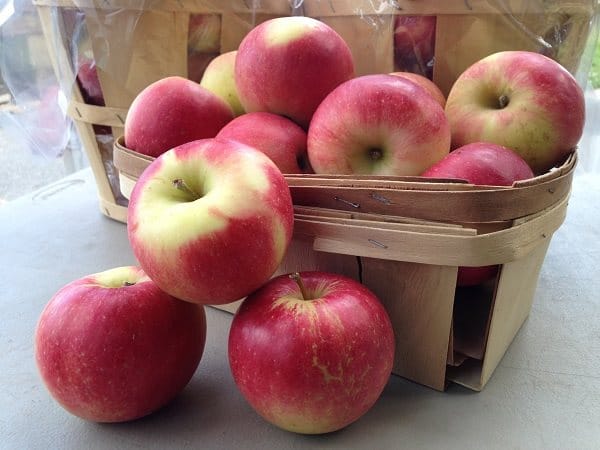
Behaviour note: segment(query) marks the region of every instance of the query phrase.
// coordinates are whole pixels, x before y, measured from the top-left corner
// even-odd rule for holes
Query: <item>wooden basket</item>
[[[435,51],[432,77],[446,95],[457,76],[467,67],[480,58],[500,50],[530,50],[542,52],[553,57],[574,74],[583,53],[597,5],[594,0],[573,0],[566,2],[555,0],[449,0],[444,2],[429,0],[359,1],[331,0],[304,0],[298,9],[292,11],[289,0],[260,0],[257,9],[251,8],[254,2],[242,0],[157,0],[149,3],[132,0],[35,0],[56,73],[68,86],[70,94],[68,113],[73,119],[96,179],[102,212],[116,220],[125,221],[127,200],[120,189],[112,154],[114,136],[120,136],[129,105],[138,93],[150,83],[170,75],[189,76],[187,44],[188,28],[192,15],[218,15],[221,24],[219,52],[234,50],[245,35],[254,25],[270,18],[298,13],[318,18],[336,29],[349,44],[354,55],[357,75],[389,72],[399,68],[394,63],[394,22],[398,16],[436,16]],[[85,22],[91,36],[91,48],[99,66],[98,75],[106,106],[86,105],[75,78],[61,14],[76,6],[87,14]],[[130,34],[124,33],[133,22],[135,26]]]
[[[476,390],[482,389],[530,311],[539,273],[552,235],[564,220],[577,155],[573,152],[564,164],[549,173],[507,188],[475,186],[458,181],[436,181],[415,177],[389,177],[385,179],[354,178],[342,176],[286,176],[295,206],[294,238],[277,274],[307,270],[322,270],[344,274],[360,281],[376,293],[388,311],[394,327],[397,346],[394,373],[442,391],[449,380]],[[128,197],[140,175],[153,159],[124,148],[122,138],[115,143],[114,161],[121,175],[121,189]],[[496,280],[475,288],[456,288],[458,266],[501,265]],[[238,308],[239,301],[220,308],[233,312]]]
[[[192,68],[188,63],[192,61],[204,66],[216,55],[236,49],[243,38],[254,25],[272,18],[292,14],[289,2],[280,0],[261,0],[259,7],[243,0],[218,1],[214,0],[160,0],[149,2],[130,0],[35,0],[55,72],[68,93],[69,101],[67,112],[74,122],[94,174],[99,193],[101,210],[106,215],[121,222],[125,222],[127,201],[120,191],[118,178],[112,159],[113,138],[123,134],[123,127],[129,106],[140,91],[153,82],[168,76],[188,76]],[[75,9],[85,13],[85,25],[90,37],[91,49],[98,63],[97,72],[106,107],[85,103],[83,94],[77,82],[67,35],[64,14]],[[200,16],[218,16],[220,26],[218,48],[196,54],[199,58],[190,59],[188,44],[188,27],[192,18]],[[196,67],[197,76],[201,74],[202,67]]]

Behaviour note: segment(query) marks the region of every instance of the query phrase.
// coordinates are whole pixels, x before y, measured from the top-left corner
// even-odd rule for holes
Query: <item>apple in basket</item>
[[[232,110],[235,116],[240,116],[245,112],[240,102],[235,83],[234,72],[235,62],[237,51],[231,51],[222,54],[216,57],[209,63],[204,72],[200,82],[201,86],[209,90],[228,103]]]
[[[483,141],[496,143],[512,149],[522,156],[536,174],[545,172],[562,161],[574,149],[582,135],[585,118],[585,104],[582,90],[573,76],[558,63],[541,54],[524,51],[506,51],[493,54],[475,63],[459,76],[448,95],[446,111],[452,130],[452,147],[456,148],[472,142]]]
[[[407,79],[417,84],[426,90],[440,105],[443,109],[445,107],[446,99],[443,93],[435,83],[425,76],[410,72],[393,72],[389,75],[398,76]]]
[[[515,152],[505,147],[484,142],[477,142],[466,145],[455,150],[442,160],[425,171],[422,176],[432,178],[450,178],[463,179],[475,185],[510,186],[516,181],[532,178],[534,174],[526,162]],[[457,285],[462,286],[476,285],[494,277],[498,269],[497,265],[478,267],[459,267]]]
[[[284,117],[266,112],[251,112],[238,117],[227,124],[218,134],[217,138],[233,139],[259,150],[268,156],[276,165],[282,173],[310,173],[306,145],[307,137],[306,133],[299,125]]]
[[[308,133],[308,154],[311,165],[316,173],[386,175],[419,175],[428,167],[442,159],[450,151],[450,128],[442,107],[420,86],[406,79],[396,76],[380,74],[357,77],[342,84],[332,91],[319,106],[313,117]]]
[[[185,78],[174,76],[161,79],[149,85],[138,94],[130,106],[125,122],[124,133],[125,147],[140,153],[155,157],[176,146],[195,140],[214,137],[224,125],[233,119],[233,112],[226,102],[198,84]]]
[[[137,181],[130,196],[127,224],[129,240],[134,253],[143,269],[163,290],[180,299],[201,304],[225,304],[244,297],[267,281],[279,266],[291,239],[293,224],[293,209],[290,192],[286,180],[271,160],[258,150],[232,140],[207,139],[190,142],[167,151],[148,166]]]
[[[390,319],[376,296],[364,286],[354,280],[335,274],[320,272],[305,272],[276,277],[245,299],[235,315],[230,330],[228,348],[230,366],[234,380],[246,400],[264,419],[281,428],[298,433],[317,434],[338,430],[357,420],[371,408],[380,396],[390,376],[394,358],[395,341]]]
[[[119,422],[131,420],[147,415],[165,405],[185,387],[193,375],[202,357],[206,334],[206,321],[203,307],[182,301],[165,293],[137,267],[120,267],[84,277],[67,284],[54,295],[42,312],[35,331],[35,360],[42,379],[53,398],[69,412],[84,419],[99,422]]]
[[[332,89],[354,76],[354,65],[351,52],[347,44],[332,28],[320,21],[307,17],[294,16],[271,19],[258,25],[247,34],[240,44],[235,65],[235,80],[241,102],[247,112],[265,111],[286,116],[306,129],[314,112],[319,104]]]
[[[394,22],[394,61],[397,70],[418,73],[431,79],[433,72],[433,63],[435,52],[436,16],[415,16],[397,15]]]

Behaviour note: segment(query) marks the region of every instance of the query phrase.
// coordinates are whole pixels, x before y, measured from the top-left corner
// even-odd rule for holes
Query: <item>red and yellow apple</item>
[[[200,81],[200,85],[215,94],[229,104],[235,116],[240,116],[245,112],[240,102],[235,83],[234,72],[235,62],[237,51],[230,51],[222,54],[213,59],[206,68]]]
[[[510,186],[516,181],[532,178],[534,174],[526,162],[515,152],[505,147],[485,142],[476,142],[461,147],[453,151],[443,159],[426,170],[421,176],[432,178],[448,178],[463,179],[475,185]],[[494,277],[498,269],[497,265],[478,267],[459,267],[457,285],[462,286],[476,285]]]
[[[124,139],[126,147],[140,153],[155,157],[176,146],[195,140],[214,137],[224,125],[233,119],[233,113],[228,104],[211,92],[192,81],[181,77],[174,76],[161,79],[149,85],[138,94],[130,106],[125,122],[124,133]]]
[[[442,159],[450,151],[450,128],[443,109],[424,89],[412,82],[397,76],[380,74],[358,77],[342,84],[332,91],[319,106],[313,117],[308,133],[308,156],[315,173],[342,174],[399,175],[419,175],[428,167]]]
[[[205,312],[202,306],[180,301],[165,293],[137,267],[120,267],[81,278],[66,285],[55,294],[41,313],[35,332],[35,359],[40,375],[53,398],[69,412],[84,419],[99,422],[119,422],[131,420],[147,415],[167,404],[188,384],[202,357],[206,334]]]
[[[141,266],[157,285],[175,297],[191,302],[206,304],[223,304],[242,298],[266,282],[279,266],[292,236],[293,210],[290,193],[286,180],[271,160],[258,150],[235,141],[222,139],[206,139],[185,144],[168,151],[152,162],[140,176],[130,196],[127,225],[130,244]]]
[[[525,160],[536,174],[544,173],[560,162],[574,149],[582,135],[585,118],[585,104],[582,90],[572,75],[558,63],[538,53],[522,51],[505,51],[488,56],[475,63],[459,76],[448,95],[446,111],[452,130],[452,147],[456,148],[472,142],[484,141],[498,144],[514,150]]]
[[[245,114],[229,122],[218,134],[216,138],[232,139],[259,150],[269,157],[276,165],[282,173],[307,173],[311,172],[308,162],[306,146],[307,137],[305,131],[295,123],[285,117],[265,112],[255,112]]]
[[[376,403],[390,376],[394,358],[395,341],[391,323],[386,311],[373,293],[358,282],[336,274],[320,272],[302,272],[295,280],[287,275],[276,277],[244,300],[234,317],[230,330],[228,348],[230,366],[234,380],[246,400],[264,419],[285,430],[307,434],[327,433],[343,428],[363,416]]]
[[[246,112],[263,111],[270,112],[288,117],[306,129],[316,108],[326,95],[338,85],[354,76],[354,65],[351,52],[345,41],[329,26],[317,20],[307,17],[295,16],[272,19],[262,23],[250,31],[242,41],[238,49],[235,66],[235,80],[240,100]]]
[[[443,93],[435,83],[428,78],[422,75],[410,72],[393,72],[389,74],[391,75],[401,77],[411,81],[417,84],[423,88],[439,103],[442,108],[445,108],[446,99]]]

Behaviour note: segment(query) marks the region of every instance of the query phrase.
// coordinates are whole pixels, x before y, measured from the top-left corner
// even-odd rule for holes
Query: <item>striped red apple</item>
[[[478,61],[461,74],[452,87],[447,99],[446,112],[452,131],[452,147],[457,148],[472,142],[485,141],[511,148],[525,160],[536,174],[544,173],[560,162],[574,149],[582,135],[585,118],[585,105],[583,92],[574,77],[556,61],[537,53],[522,51],[506,51],[493,54]]]
[[[120,422],[132,420],[152,413],[172,400],[188,383],[199,364],[204,348],[206,333],[206,319],[202,306],[181,301],[163,292],[139,267],[120,267],[84,277],[67,284],[54,295],[42,312],[35,331],[35,360],[41,377],[53,398],[70,413],[87,420],[99,422]]]
[[[262,23],[250,31],[242,41],[239,46],[235,64],[235,80],[240,100],[246,112],[264,111],[286,116],[306,129],[316,108],[326,95],[338,85],[354,76],[354,65],[351,52],[347,44],[332,28],[320,21],[307,17],[294,16],[272,19]]]
[[[307,434],[327,433],[343,428],[363,416],[376,403],[390,376],[394,359],[395,341],[391,322],[385,310],[375,295],[364,286],[353,280],[336,274],[321,272],[304,272],[293,276],[283,275],[275,278],[245,299],[234,317],[230,331],[228,348],[230,366],[235,382],[248,402],[264,419],[285,430]]]
[[[259,150],[269,157],[284,174],[299,173],[310,173],[311,171],[308,161],[307,150],[307,136],[305,131],[298,125],[289,119],[275,114],[264,112],[251,112],[238,117],[229,123],[218,133],[217,138],[223,138],[236,140]]]
[[[425,89],[411,81],[397,76],[381,74],[357,77],[342,84],[332,91],[319,106],[312,119],[308,133],[308,154],[311,165],[316,173],[382,175],[419,175],[428,167],[445,157],[450,151],[450,128],[442,107]]]
[[[134,253],[143,269],[163,290],[180,299],[201,304],[224,304],[242,298],[266,282],[279,266],[292,236],[293,210],[290,193],[286,180],[271,160],[258,150],[232,140],[207,139],[188,143],[168,151],[152,162],[140,176],[131,194],[127,222],[129,240]]]
[[[174,76],[161,79],[149,85],[138,94],[130,106],[125,122],[124,139],[126,147],[139,153],[155,157],[174,147],[194,140],[214,137],[224,125],[233,119],[233,112],[227,103],[216,95],[192,81],[181,77]]]

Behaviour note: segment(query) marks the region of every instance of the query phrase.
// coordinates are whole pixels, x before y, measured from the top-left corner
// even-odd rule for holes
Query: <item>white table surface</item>
[[[464,449],[600,449],[600,281],[600,176],[576,175],[566,223],[555,233],[542,270],[532,312],[483,392],[476,393],[452,384],[443,394],[393,375],[379,401],[363,418],[341,431],[323,436],[302,436],[283,431],[265,422],[246,404],[234,384],[227,364],[226,345],[231,315],[208,307],[208,336],[205,352],[197,372],[185,390],[167,407],[148,417],[125,424],[93,424],[69,415],[53,401],[41,383],[34,363],[32,342],[35,324],[44,305],[61,286],[84,275],[135,262],[127,241],[125,225],[104,217],[99,211],[94,181],[88,169],[0,208],[0,449],[202,448],[249,449],[321,448],[360,449],[423,449],[427,448]]]

